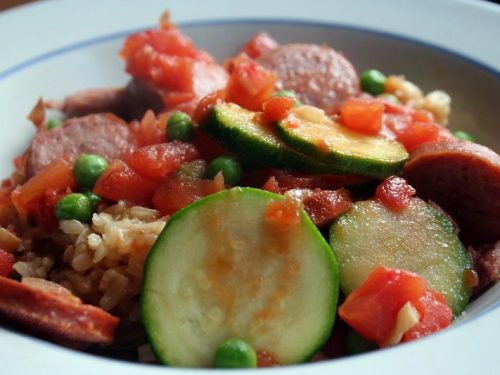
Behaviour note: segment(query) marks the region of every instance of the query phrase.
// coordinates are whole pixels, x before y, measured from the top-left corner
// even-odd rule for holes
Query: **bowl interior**
[[[333,25],[292,22],[253,21],[188,23],[181,25],[184,31],[193,38],[198,46],[210,52],[220,61],[236,53],[255,32],[265,30],[281,43],[324,43],[343,53],[353,64],[358,72],[371,68],[376,68],[387,74],[403,74],[426,92],[441,88],[452,96],[452,112],[450,126],[453,130],[465,130],[476,136],[479,142],[499,151],[500,128],[497,123],[500,115],[500,73],[488,69],[472,61],[437,48],[398,37],[364,30]],[[129,33],[125,31],[119,35],[105,37],[66,47],[35,59],[6,75],[0,77],[0,102],[2,106],[0,113],[0,159],[2,167],[0,177],[6,177],[12,169],[11,160],[28,146],[34,131],[25,118],[40,95],[47,99],[60,99],[77,90],[95,87],[122,86],[127,82],[123,63],[117,56],[124,37]],[[494,307],[500,298],[500,289],[498,285],[472,304],[469,310],[474,315]]]

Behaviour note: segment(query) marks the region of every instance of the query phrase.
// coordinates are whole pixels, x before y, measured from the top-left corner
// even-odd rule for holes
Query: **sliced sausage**
[[[72,159],[83,153],[97,154],[109,159],[121,158],[124,154],[135,146],[132,134],[125,122],[112,114],[97,114],[68,120],[61,126],[52,130],[40,130],[33,139],[29,152],[28,173],[34,175],[53,161],[64,157]]]
[[[119,323],[120,319],[95,306],[83,304],[80,299],[75,296],[69,291],[61,286],[42,279],[26,278],[21,283],[4,277],[0,277],[0,315],[9,321],[14,323],[27,330],[38,333],[51,340],[68,344],[78,344],[87,343],[108,344],[112,343],[115,330]]]
[[[85,116],[90,114],[105,113],[112,113],[124,119],[128,119],[129,115],[127,99],[127,94],[125,88],[99,88],[81,91],[67,97],[65,99],[60,108],[68,118]]]
[[[181,102],[179,108],[189,113],[193,111],[196,105],[202,98],[211,93],[224,88],[228,79],[228,74],[221,66],[211,61],[200,60],[202,61],[195,61],[193,65],[193,98],[187,102]],[[168,94],[160,88],[142,79],[134,78],[129,83],[126,88],[129,111],[130,116],[136,119],[140,119],[149,108],[156,113],[159,113],[178,108],[175,106],[166,106],[163,100],[163,95]]]
[[[405,167],[403,176],[416,190],[419,197],[434,201],[458,223],[462,240],[468,244],[476,244],[492,243],[500,240],[500,155],[484,146],[464,141],[450,139],[439,143],[428,143],[418,147],[410,153],[410,158]]]
[[[278,76],[277,89],[286,89],[294,91],[302,102],[322,108],[328,113],[333,113],[337,111],[340,103],[350,97],[359,94],[359,78],[351,63],[342,55],[327,46],[308,44],[290,44],[280,46],[261,55],[257,61],[266,68],[275,72]]]

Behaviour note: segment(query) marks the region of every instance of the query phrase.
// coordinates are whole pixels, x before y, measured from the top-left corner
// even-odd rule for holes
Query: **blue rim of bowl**
[[[366,33],[416,45],[422,47],[428,48],[462,61],[496,77],[494,78],[500,79],[500,71],[463,54],[420,40],[377,30],[338,23],[333,23],[313,21],[307,21],[296,19],[253,18],[229,19],[178,22],[180,29],[186,29],[205,26],[228,25],[252,25],[267,24],[296,26],[343,30]],[[7,78],[37,64],[58,56],[77,50],[103,43],[126,37],[131,34],[155,27],[157,25],[149,25],[144,27],[125,30],[96,37],[84,40],[41,54],[17,64],[0,72],[0,83]],[[500,299],[494,303],[470,317],[464,320],[459,320],[448,329],[434,334],[442,334],[456,328],[474,321],[491,312],[495,311],[500,305]],[[97,357],[103,360],[115,361],[115,359],[98,356]],[[349,359],[349,357],[335,359],[335,361]],[[390,349],[391,350],[397,349],[397,346]],[[86,353],[81,353],[85,355],[94,355]],[[36,338],[29,336],[31,338],[37,340]],[[45,341],[40,339],[41,343]],[[287,367],[296,367],[292,365]]]

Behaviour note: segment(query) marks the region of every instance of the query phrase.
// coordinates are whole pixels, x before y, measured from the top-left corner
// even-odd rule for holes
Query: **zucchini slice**
[[[214,106],[204,124],[204,130],[230,150],[240,156],[240,160],[248,165],[262,166],[269,166],[317,172],[328,172],[328,167],[297,152],[289,147],[274,133],[273,129],[260,123],[256,117],[259,113],[247,110],[233,103],[222,103]]]
[[[188,367],[212,367],[217,347],[226,339],[235,337],[245,341],[258,351],[263,350],[272,353],[281,364],[297,363],[307,360],[319,350],[329,336],[334,322],[338,295],[338,270],[331,248],[303,210],[290,200],[282,196],[256,189],[238,187],[206,197],[181,210],[171,217],[149,254],[146,262],[141,304],[143,321],[153,349],[160,361],[166,364]],[[290,206],[295,215],[291,225],[278,224],[273,213],[276,208],[289,212]]]
[[[354,204],[351,209],[339,218],[330,228],[330,243],[335,254],[339,265],[341,290],[347,295],[360,285],[375,268],[380,265],[388,267],[403,269],[417,273],[427,280],[429,289],[437,290],[447,297],[448,303],[455,316],[461,313],[467,305],[471,292],[465,281],[467,272],[472,266],[466,250],[457,236],[453,225],[448,218],[418,198],[414,198],[408,207],[400,211],[392,211],[376,200],[361,201]]]
[[[303,106],[290,112],[288,116],[278,124],[278,133],[287,144],[298,151],[330,167],[330,171],[340,174],[359,174],[379,178],[383,178],[401,172],[405,162],[408,158],[408,154],[403,145],[398,142],[379,137],[367,135],[353,131],[336,123],[326,116],[321,116],[320,121],[308,119],[306,115],[307,111]]]

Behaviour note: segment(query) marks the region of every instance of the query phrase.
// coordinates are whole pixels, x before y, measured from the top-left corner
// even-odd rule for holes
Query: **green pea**
[[[55,213],[58,220],[70,220],[74,219],[79,221],[83,223],[87,223],[91,221],[92,217],[94,211],[90,199],[83,194],[79,193],[72,193],[62,198],[57,204],[55,208]]]
[[[47,121],[46,126],[48,130],[51,130],[60,126],[61,124],[62,126],[63,121],[59,119],[55,118],[52,118]]]
[[[375,343],[366,339],[360,335],[352,329],[348,331],[346,338],[346,349],[349,354],[359,354],[373,350],[377,348]]]
[[[82,193],[89,199],[91,203],[93,208],[97,207],[97,206],[102,200],[102,198],[91,191],[89,190],[85,191]]]
[[[401,104],[399,100],[395,95],[387,93],[383,93],[379,95],[378,94],[378,98],[384,99],[385,100],[391,103],[396,104]]]
[[[206,177],[212,179],[221,171],[224,177],[224,182],[230,185],[236,185],[240,181],[242,172],[241,167],[239,163],[235,158],[228,156],[221,156],[216,158],[210,162],[207,168]]]
[[[468,133],[464,131],[459,131],[461,130],[453,132],[453,134],[454,136],[459,139],[468,141],[472,142],[476,142],[476,141],[475,137]]]
[[[73,172],[78,186],[82,189],[92,189],[100,176],[108,167],[108,162],[102,157],[98,155],[90,154],[82,154],[76,161],[73,168]]]
[[[290,90],[282,90],[277,92],[273,95],[276,97],[291,97],[295,99],[296,101],[295,107],[303,105],[302,104],[302,103],[297,97],[295,92]]]
[[[194,127],[190,116],[184,112],[178,111],[173,114],[169,119],[167,123],[167,140],[171,141],[176,140],[184,142],[190,141],[194,134]]]
[[[379,94],[383,93],[386,79],[385,75],[379,71],[374,69],[364,71],[361,75],[360,80],[362,90],[375,96]]]
[[[257,367],[257,356],[255,351],[249,344],[242,340],[233,338],[224,341],[218,348],[215,355],[215,368],[253,368]]]

